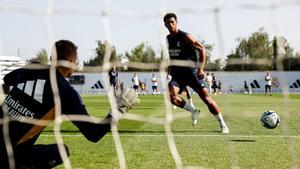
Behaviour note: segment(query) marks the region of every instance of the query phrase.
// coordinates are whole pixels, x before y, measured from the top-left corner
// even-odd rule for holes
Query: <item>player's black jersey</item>
[[[36,123],[32,124],[25,123],[24,121],[32,119],[53,121],[55,117],[54,100],[50,79],[50,73],[49,69],[40,70],[18,69],[4,76],[4,81],[5,85],[11,86],[11,90],[6,97],[0,109],[0,118],[2,119],[4,115],[8,115],[10,120],[9,125],[9,131],[10,139],[13,145],[33,145],[39,135],[46,126],[37,125]],[[88,114],[80,96],[69,83],[60,73],[59,71],[56,71],[57,84],[61,103],[61,110],[62,114],[81,115],[86,115],[89,119]],[[71,120],[79,129],[88,140],[95,142],[102,138],[110,129],[110,117],[107,117],[108,123],[104,124],[78,121]],[[1,128],[0,133],[0,137],[3,137],[2,126],[0,125]]]
[[[199,53],[195,47],[191,44],[186,41],[186,36],[189,34],[178,29],[178,33],[177,31],[176,35],[168,35],[167,38],[169,51],[169,55],[171,60],[186,60],[197,61],[199,57]],[[181,72],[184,73],[189,70],[191,70],[191,68],[186,68],[174,66],[171,66],[171,72],[170,72],[172,76],[177,76],[175,75]]]
[[[167,36],[169,51],[170,59],[183,60],[188,60],[197,61],[198,55],[198,53],[194,46],[186,41],[186,36],[189,34],[178,29],[178,33],[177,31],[176,35],[169,35]]]
[[[115,84],[117,80],[118,74],[118,72],[116,71],[111,70],[109,73],[109,80],[111,84]]]

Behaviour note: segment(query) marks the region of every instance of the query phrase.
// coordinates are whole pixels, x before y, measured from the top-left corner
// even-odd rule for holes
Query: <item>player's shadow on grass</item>
[[[244,139],[232,139],[228,141],[237,142],[256,142],[256,140]]]

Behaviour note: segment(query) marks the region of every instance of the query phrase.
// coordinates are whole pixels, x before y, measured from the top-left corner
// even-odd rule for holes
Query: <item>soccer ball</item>
[[[275,112],[271,110],[267,110],[269,111],[264,112],[261,117],[261,123],[264,127],[269,129],[273,129],[279,126],[280,122],[280,116]]]

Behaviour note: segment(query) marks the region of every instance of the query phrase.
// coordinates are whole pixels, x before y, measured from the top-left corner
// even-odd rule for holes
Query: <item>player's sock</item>
[[[196,109],[193,104],[188,103],[186,102],[185,106],[183,108],[191,112],[192,113],[191,118],[192,116],[192,125],[196,125],[198,121],[198,118],[200,110]]]
[[[225,122],[221,113],[218,114],[213,116],[215,116],[215,117],[218,121],[221,126],[226,126]]]
[[[192,98],[189,98],[188,100],[189,104],[193,107],[195,107],[193,103],[193,102]]]
[[[198,118],[200,111],[199,109],[195,109],[194,113],[193,111],[191,116],[192,118],[192,124],[193,126],[197,124],[198,122]]]
[[[221,129],[221,132],[224,133],[229,133],[229,130],[225,122],[221,113],[217,114],[219,115],[215,115],[215,117],[218,121],[220,125]]]
[[[184,109],[192,113],[196,111],[196,107],[195,109],[194,105],[191,104],[186,102],[183,108]]]

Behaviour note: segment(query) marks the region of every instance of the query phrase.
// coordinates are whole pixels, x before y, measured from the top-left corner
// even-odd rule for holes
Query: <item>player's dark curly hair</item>
[[[60,40],[55,43],[57,54],[57,60],[69,60],[71,56],[74,56],[72,55],[77,54],[77,46],[72,42],[68,40]]]
[[[165,15],[163,19],[163,20],[165,23],[168,19],[173,17],[177,22],[177,17],[175,13],[169,13],[165,14]]]

